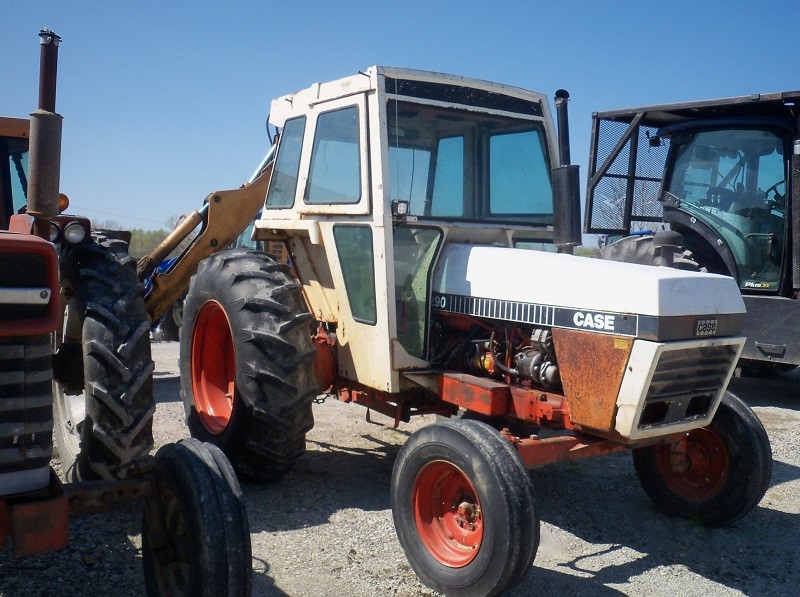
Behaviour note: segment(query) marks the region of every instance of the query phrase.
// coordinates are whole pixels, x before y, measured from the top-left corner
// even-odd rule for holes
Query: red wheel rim
[[[215,301],[209,301],[202,305],[197,315],[192,335],[191,356],[191,375],[195,406],[202,424],[211,433],[217,435],[223,432],[229,423],[232,414],[235,392],[235,353],[230,324],[222,306]]]
[[[694,501],[711,499],[725,487],[728,475],[728,457],[727,450],[719,435],[707,428],[692,430],[686,437],[685,455],[682,451],[673,452],[672,446],[661,446],[657,448],[656,464],[663,480],[669,489],[681,498]]]
[[[434,461],[422,468],[415,480],[412,491],[412,504],[416,525],[421,541],[430,554],[438,561],[444,565],[455,568],[466,566],[476,557],[483,539],[483,516],[481,506],[473,486],[464,473],[453,464],[443,461]]]

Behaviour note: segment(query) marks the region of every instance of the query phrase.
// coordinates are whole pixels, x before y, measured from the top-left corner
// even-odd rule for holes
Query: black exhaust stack
[[[569,98],[569,93],[563,89],[558,89],[555,94],[555,101],[557,121],[559,149],[561,165],[566,166],[571,164],[569,134],[568,108],[567,105]]]
[[[559,156],[561,165],[552,171],[553,179],[554,203],[554,242],[559,252],[572,254],[575,246],[580,245],[582,240],[581,229],[579,178],[579,166],[571,165],[567,103],[570,95],[566,90],[560,89],[555,93],[555,101],[558,131]]]
[[[40,56],[39,97],[38,109],[30,115],[30,129],[28,199],[27,213],[35,218],[35,233],[44,239],[49,239],[49,223],[58,213],[62,124],[62,117],[55,112],[58,47],[62,38],[47,29],[43,29],[39,34],[41,50]]]

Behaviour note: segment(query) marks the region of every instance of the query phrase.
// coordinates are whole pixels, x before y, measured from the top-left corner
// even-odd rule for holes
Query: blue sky
[[[800,89],[800,51],[793,45],[800,9],[798,1],[663,2],[521,2],[449,2],[409,0],[391,3],[354,0],[347,2],[161,2],[0,1],[1,66],[0,114],[21,117],[36,109],[38,89],[38,31],[45,25],[60,35],[57,110],[64,118],[61,188],[72,199],[71,211],[99,220],[114,220],[130,228],[159,229],[169,217],[199,208],[209,191],[236,187],[247,178],[268,147],[265,124],[271,98],[317,83],[349,75],[376,63],[466,75],[541,91],[551,97],[558,87],[570,90],[572,160],[586,173],[592,111],[668,102]]]

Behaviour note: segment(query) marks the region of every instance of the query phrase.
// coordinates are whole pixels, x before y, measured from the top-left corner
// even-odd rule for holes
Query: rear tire
[[[400,543],[410,564],[422,582],[436,591],[450,595],[495,595],[513,587],[531,567],[539,545],[539,519],[533,483],[518,454],[498,432],[482,422],[467,420],[450,420],[434,424],[415,432],[402,448],[395,463],[391,483],[391,499],[394,522]]]
[[[643,488],[655,504],[668,515],[694,520],[708,527],[718,527],[732,524],[750,512],[761,500],[769,485],[772,468],[771,448],[767,434],[761,422],[751,408],[731,392],[726,392],[710,426],[688,432],[686,459],[679,468],[671,463],[671,445],[633,449],[634,467]]]
[[[251,595],[252,590],[251,549],[249,525],[240,487],[224,454],[215,446],[191,439],[161,447],[156,454],[154,472],[157,484],[157,508],[147,508],[143,517],[142,554],[145,583],[148,595],[225,596],[234,597]],[[156,522],[150,517],[160,512],[162,520]],[[155,529],[164,528],[164,534],[159,535]]]
[[[653,244],[654,236],[647,236],[636,236],[626,237],[601,248],[598,255],[601,259],[613,261],[646,265],[660,265],[660,251]],[[704,271],[695,259],[691,251],[684,249],[675,253],[673,260],[673,267],[689,271]]]
[[[134,461],[150,452],[153,443],[152,424],[155,407],[152,385],[153,362],[151,358],[149,333],[150,325],[135,269],[135,260],[127,254],[124,241],[96,235],[93,241],[87,240],[75,246],[65,246],[60,258],[62,285],[71,295],[64,318],[64,326],[57,335],[54,362],[54,406],[55,436],[63,471],[70,482],[101,477],[110,480],[131,477]]]
[[[287,266],[276,262],[264,253],[237,249],[216,254],[201,262],[184,304],[184,322],[180,345],[181,391],[191,436],[220,446],[240,474],[261,478],[273,478],[286,471],[293,461],[305,451],[305,435],[313,426],[312,402],[318,393],[312,366],[315,354],[309,331],[310,318],[298,285],[289,275]]]

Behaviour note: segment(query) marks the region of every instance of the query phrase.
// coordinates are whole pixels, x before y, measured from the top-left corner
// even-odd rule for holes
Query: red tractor
[[[61,213],[69,203],[59,194],[61,118],[55,111],[56,72],[59,35],[42,30],[39,108],[27,119],[0,117],[0,548],[11,542],[16,557],[62,548],[67,542],[67,517],[106,510],[116,501],[145,499],[143,522],[143,560],[146,586],[150,595],[247,595],[251,588],[249,527],[241,493],[231,466],[221,450],[193,439],[164,446],[151,458],[154,403],[149,337],[150,323],[125,237],[92,231],[89,219]],[[54,434],[67,486],[50,467],[53,448]],[[207,537],[224,535],[227,541],[209,542]]]

